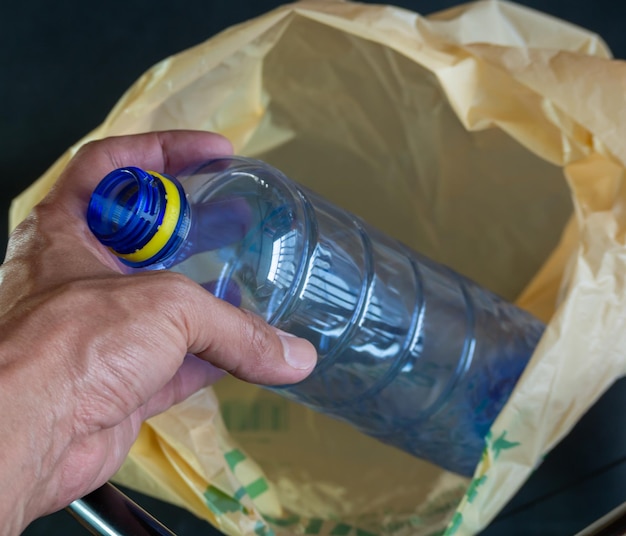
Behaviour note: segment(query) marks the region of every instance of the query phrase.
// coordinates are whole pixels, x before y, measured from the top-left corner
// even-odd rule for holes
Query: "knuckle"
[[[79,147],[74,156],[74,158],[83,158],[91,154],[91,153],[99,151],[101,147],[105,142],[104,140],[92,140],[85,143]]]
[[[242,322],[241,326],[242,334],[242,339],[248,346],[253,354],[254,361],[261,361],[270,356],[275,350],[271,333],[266,324],[260,317],[248,311],[242,310]]]
[[[159,278],[165,289],[167,289],[175,294],[180,293],[186,294],[198,286],[186,276],[180,273],[163,270],[165,271],[153,272],[152,273],[154,277]]]
[[[186,276],[182,274],[168,271],[152,272],[146,281],[154,289],[158,288],[158,292],[154,294],[154,298],[158,301],[162,301],[165,305],[169,306],[172,304],[183,304],[191,302],[197,294],[199,290],[199,286]]]
[[[147,271],[133,274],[130,278],[123,279],[127,285],[132,287],[135,293],[142,296],[142,301],[148,303],[152,306],[159,307],[159,304],[183,303],[187,300],[191,299],[197,285],[183,274],[167,271]]]
[[[81,145],[72,158],[70,163],[84,162],[98,154],[105,155],[109,158],[112,168],[123,165],[120,159],[117,148],[116,137],[109,137],[100,139],[91,140]]]
[[[198,323],[197,319],[200,313],[199,299],[200,293],[206,292],[194,282],[183,274],[167,271],[147,272],[134,275],[142,281],[135,289],[135,296],[145,305],[141,308],[163,327],[175,328],[176,332],[188,338],[194,339]]]

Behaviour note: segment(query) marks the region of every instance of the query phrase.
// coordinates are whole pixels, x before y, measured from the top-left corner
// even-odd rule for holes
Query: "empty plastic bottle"
[[[458,474],[471,475],[480,457],[486,433],[507,400],[544,330],[542,322],[447,268],[428,259],[297,184],[264,162],[240,157],[216,158],[175,178],[131,167],[119,169],[106,176],[94,192],[88,208],[88,224],[97,238],[133,269],[168,269],[184,273],[221,298],[259,314],[271,324],[313,342],[318,352],[318,364],[310,377],[298,384],[272,388],[286,397],[351,424],[363,432]]]

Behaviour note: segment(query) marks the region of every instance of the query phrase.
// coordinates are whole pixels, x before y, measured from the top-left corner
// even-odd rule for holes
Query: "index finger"
[[[89,143],[81,148],[70,162],[45,200],[62,204],[67,211],[83,218],[90,197],[93,190],[106,174],[119,167],[135,166],[175,175],[185,168],[216,156],[232,154],[232,147],[229,141],[218,134],[203,131],[177,130],[107,138]]]

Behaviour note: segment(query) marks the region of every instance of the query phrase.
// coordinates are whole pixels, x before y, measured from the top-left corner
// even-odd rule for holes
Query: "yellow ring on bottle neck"
[[[162,222],[151,239],[141,248],[131,253],[123,254],[113,251],[120,258],[133,262],[143,262],[155,256],[165,247],[175,231],[179,220],[181,209],[181,199],[179,190],[173,182],[166,177],[154,171],[148,171],[146,172],[162,182],[165,190],[165,208]]]

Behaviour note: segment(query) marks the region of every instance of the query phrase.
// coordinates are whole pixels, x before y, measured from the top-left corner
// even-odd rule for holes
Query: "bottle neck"
[[[88,209],[87,218],[90,229],[102,244],[108,247],[124,263],[134,268],[138,268],[161,264],[177,252],[186,238],[190,225],[190,208],[183,189],[179,182],[172,177],[134,167],[128,167],[115,170],[107,175],[93,192]]]

